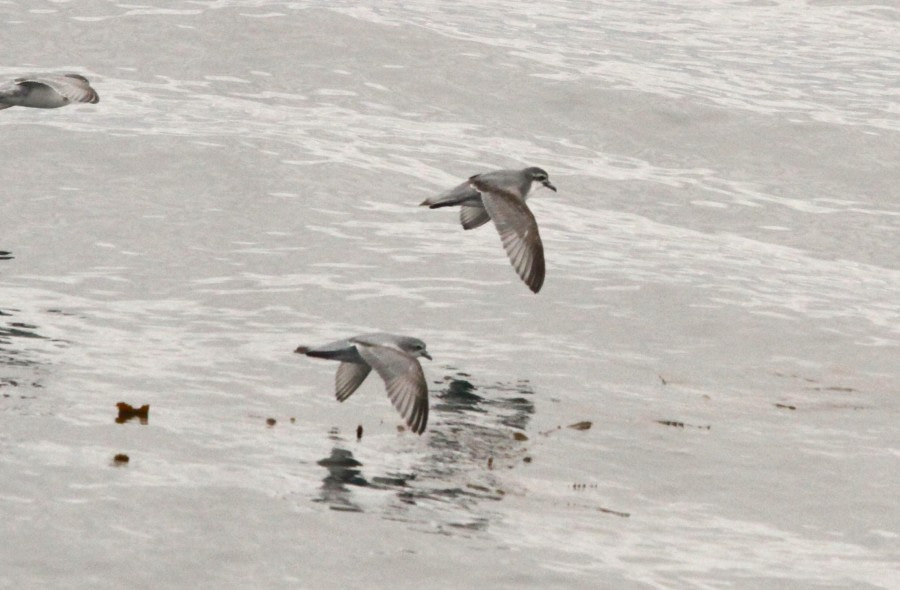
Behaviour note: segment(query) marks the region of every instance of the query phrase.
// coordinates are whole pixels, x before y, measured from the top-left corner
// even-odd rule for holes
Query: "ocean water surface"
[[[39,2],[0,1],[1,79],[37,71],[76,71],[90,78],[101,102],[52,110],[12,108],[0,112],[0,501],[0,588],[245,587],[372,588],[896,588],[900,583],[900,219],[900,43],[900,11],[892,1],[790,0],[710,2],[341,2],[241,0],[130,3],[101,0]],[[544,238],[548,278],[536,296],[516,278],[492,226],[462,232],[455,210],[419,208],[420,201],[480,171],[533,165],[546,169],[559,192],[536,189],[529,201]],[[341,405],[333,397],[334,364],[295,355],[293,349],[376,329],[425,339],[434,361],[422,361],[432,394],[429,427],[421,438],[405,431],[376,377]],[[147,421],[116,422],[117,402],[151,406]]]

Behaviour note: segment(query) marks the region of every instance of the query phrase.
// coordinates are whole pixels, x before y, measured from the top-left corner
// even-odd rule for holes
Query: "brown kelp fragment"
[[[523,433],[519,432],[514,432],[513,435],[514,440],[519,441],[525,441],[529,440],[527,436]]]
[[[361,439],[363,435],[363,426],[359,424],[356,430],[356,435],[357,441],[361,440]]]
[[[277,422],[275,418],[271,418],[271,417],[266,419],[266,423],[268,427],[272,427],[276,425]]]
[[[130,459],[127,454],[119,453],[114,456],[113,461],[113,465],[117,466],[121,466],[127,464]]]
[[[792,405],[777,403],[773,404],[778,408],[792,410],[796,410],[796,406]]]
[[[118,415],[115,422],[121,424],[134,418],[138,418],[141,424],[148,424],[149,405],[144,405],[136,408],[125,402],[118,402],[116,406],[118,410]]]
[[[581,421],[568,425],[568,427],[577,430],[589,430],[592,426],[592,421]]]

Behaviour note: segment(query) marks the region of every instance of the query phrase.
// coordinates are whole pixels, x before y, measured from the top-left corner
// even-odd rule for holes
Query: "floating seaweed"
[[[149,405],[146,404],[136,408],[125,402],[118,402],[116,406],[118,410],[118,415],[114,422],[121,424],[138,417],[141,424],[145,426],[148,423]]]

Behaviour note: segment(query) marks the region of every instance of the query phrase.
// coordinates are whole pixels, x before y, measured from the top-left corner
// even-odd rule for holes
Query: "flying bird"
[[[62,74],[39,75],[19,77],[10,82],[0,84],[0,109],[5,109],[14,106],[49,109],[62,107],[72,103],[99,103],[99,97],[86,78],[78,74],[68,73]]]
[[[353,337],[314,348],[299,346],[294,352],[312,357],[340,361],[335,380],[335,390],[338,401],[343,402],[361,385],[373,367],[385,383],[388,397],[414,433],[422,434],[426,427],[429,409],[427,384],[418,357],[431,358],[426,349],[425,343],[417,338],[383,333],[372,333]]]
[[[534,181],[556,192],[556,187],[550,183],[547,172],[537,166],[520,170],[501,170],[475,175],[456,187],[422,202],[420,206],[427,206],[432,209],[451,206],[460,206],[460,223],[465,230],[474,229],[493,219],[511,263],[519,276],[534,293],[540,292],[545,276],[545,263],[542,243],[534,216],[525,203]]]

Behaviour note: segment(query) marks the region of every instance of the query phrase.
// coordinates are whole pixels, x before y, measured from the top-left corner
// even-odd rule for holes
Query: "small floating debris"
[[[267,426],[271,428],[271,427],[275,426],[277,422],[275,418],[270,417],[266,419],[266,422]]]
[[[113,465],[117,466],[121,466],[126,464],[131,460],[127,454],[119,453],[114,456],[113,461]]]
[[[779,403],[775,403],[774,406],[778,408],[792,410],[796,410],[796,406],[792,405]]]
[[[694,428],[704,430],[711,430],[711,425],[695,425],[687,424],[683,422],[679,421],[667,420],[656,420],[656,422],[663,425],[668,426],[679,428]]]
[[[587,430],[591,428],[593,424],[592,421],[580,421],[575,423],[567,425],[567,428],[570,428],[574,430]],[[539,432],[540,435],[545,436],[562,429],[562,425],[552,428],[545,431]]]
[[[118,415],[115,421],[120,424],[124,423],[134,418],[138,418],[141,424],[145,425],[148,423],[149,405],[144,405],[136,408],[125,402],[118,402],[116,406],[118,410]]]
[[[595,510],[599,512],[625,518],[629,518],[631,513],[624,512],[590,504],[586,504],[582,502],[567,502],[565,506],[583,509],[588,509]],[[581,489],[587,489],[586,487]]]
[[[663,425],[681,428],[684,428],[685,424],[683,422],[667,420],[657,420],[656,422]]]
[[[296,418],[291,416],[290,421],[292,424],[296,423]]]
[[[530,439],[523,433],[519,432],[518,432],[514,432],[513,435],[514,440],[519,441],[526,441]]]
[[[849,387],[833,386],[829,386],[825,387],[809,387],[805,389],[816,391],[826,391],[848,393],[852,393],[857,391],[853,388]]]
[[[488,458],[487,462],[487,466],[488,470],[492,470],[494,461],[493,457],[492,456]]]
[[[667,385],[667,381],[662,375],[658,375],[658,377],[660,380],[662,385]]]
[[[530,456],[526,456],[523,458],[523,462],[526,463],[531,463],[533,460],[534,459]]]
[[[597,510],[603,513],[609,514],[621,517],[626,518],[630,517],[630,513],[623,512],[609,509],[601,507],[597,507]]]
[[[356,435],[357,441],[361,440],[361,439],[363,435],[363,426],[359,424],[356,430]]]

